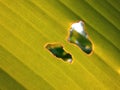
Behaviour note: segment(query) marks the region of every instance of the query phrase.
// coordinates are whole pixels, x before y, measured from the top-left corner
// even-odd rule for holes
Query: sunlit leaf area
[[[0,90],[120,90],[120,0],[0,0]],[[87,55],[83,50],[76,45],[68,41],[68,37],[70,33],[70,28],[72,24],[82,20],[84,22],[85,30],[88,35],[93,47],[93,51],[91,55]],[[66,62],[60,58],[58,58],[51,54],[45,47],[45,45],[51,43],[58,43],[63,47],[65,51],[71,55],[73,61],[70,63]]]

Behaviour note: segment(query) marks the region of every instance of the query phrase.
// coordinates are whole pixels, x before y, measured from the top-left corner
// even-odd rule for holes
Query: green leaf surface
[[[120,90],[120,30],[120,1],[118,0],[0,0],[0,90],[20,90],[24,89],[31,90],[81,90]],[[80,48],[68,42],[67,43],[67,38],[69,31],[70,25],[75,22],[79,21],[83,20],[85,24],[85,28],[94,46],[94,50],[92,56],[87,56],[84,52],[80,50]],[[52,56],[45,47],[44,47],[46,43],[52,43],[57,42],[61,43],[64,47],[73,57],[73,64],[66,63],[58,58]]]

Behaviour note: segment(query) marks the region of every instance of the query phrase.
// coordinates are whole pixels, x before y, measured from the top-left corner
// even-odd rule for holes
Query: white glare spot
[[[67,59],[67,62],[72,63],[72,59]]]
[[[72,26],[71,26],[73,30],[77,31],[78,33],[82,34],[83,31],[84,33],[84,25],[83,21],[80,21],[80,22],[72,24]]]
[[[79,43],[76,39],[75,42],[76,44],[80,44]]]

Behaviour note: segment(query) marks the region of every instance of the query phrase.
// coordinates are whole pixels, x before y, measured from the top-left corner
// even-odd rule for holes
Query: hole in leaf
[[[81,50],[88,54],[91,54],[92,50],[93,52],[92,45],[92,44],[88,37],[88,35],[85,31],[84,26],[84,22],[82,21],[78,21],[80,22],[74,23],[72,24],[70,29],[70,33],[68,39],[69,42],[74,44],[81,48]]]
[[[45,46],[52,54],[58,58],[60,58],[64,61],[67,62],[72,63],[72,55],[67,52],[64,50],[62,45],[58,44],[54,44],[56,43],[52,44],[48,44]]]

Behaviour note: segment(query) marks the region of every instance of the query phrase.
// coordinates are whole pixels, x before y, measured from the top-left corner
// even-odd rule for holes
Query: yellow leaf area
[[[120,30],[120,0],[0,0],[0,90],[60,90],[120,90]],[[72,44],[67,41],[67,37],[69,32],[69,28],[71,24],[81,20],[85,21],[85,28],[91,40],[94,45],[94,49],[93,54],[89,56],[84,53],[80,48]],[[53,43],[56,42],[61,43],[67,51],[71,53],[73,57],[73,64],[66,63],[62,60],[52,56],[44,46],[47,43]]]

